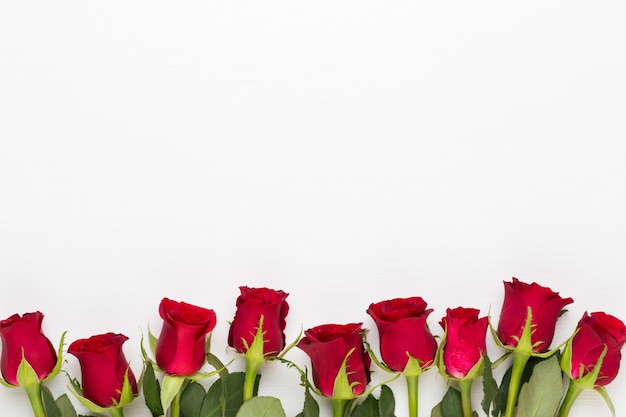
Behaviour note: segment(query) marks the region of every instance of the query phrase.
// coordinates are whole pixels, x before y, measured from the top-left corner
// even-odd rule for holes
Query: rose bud
[[[214,311],[182,302],[174,301],[164,297],[159,306],[159,312],[164,324],[156,345],[156,362],[161,369],[168,374],[182,376],[192,375],[200,369],[205,362],[206,354],[206,335],[212,331],[216,324],[216,316]]]
[[[453,309],[447,309],[447,315],[443,317],[440,323],[445,332],[445,337],[441,344],[442,350],[442,362],[444,374],[454,379],[476,378],[481,372],[482,356],[486,351],[486,333],[488,325],[488,317],[479,318],[479,309],[457,307]]]
[[[557,320],[565,306],[573,302],[572,298],[563,298],[549,288],[541,286],[536,283],[528,284],[520,281],[516,278],[512,278],[512,282],[504,282],[505,290],[504,300],[497,330],[499,341],[505,346],[513,348],[517,346],[526,325],[529,307],[532,315],[531,327],[532,331],[530,335],[531,339],[532,350],[537,353],[547,351],[553,339]]]
[[[626,328],[623,322],[615,317],[603,312],[593,312],[589,315],[585,312],[578,324],[576,334],[568,343],[567,349],[571,352],[571,359],[564,355],[563,359],[570,359],[570,363],[564,364],[564,372],[574,379],[581,379],[593,371],[601,356],[606,349],[597,378],[593,382],[595,387],[607,385],[614,380],[618,373],[621,359],[621,349],[626,342]]]
[[[371,360],[364,348],[362,323],[342,324],[325,324],[304,331],[305,336],[296,345],[305,352],[311,359],[313,382],[321,394],[329,398],[344,400],[351,399],[363,393],[370,380],[370,366]],[[335,386],[335,380],[348,381],[344,386]],[[339,372],[344,372],[339,379]]]
[[[290,308],[286,300],[288,294],[282,291],[265,288],[250,288],[246,286],[240,286],[241,295],[236,300],[237,310],[228,335],[228,344],[240,353],[245,354],[253,342],[257,333],[261,317],[263,317],[262,331],[263,335],[263,357],[278,355],[286,345],[284,330],[286,326],[286,317]]]
[[[418,361],[423,371],[433,364],[437,348],[436,340],[427,327],[426,320],[433,309],[426,309],[427,303],[420,297],[411,297],[409,298],[398,298],[371,304],[366,312],[374,319],[378,329],[380,342],[380,352],[383,360],[390,369],[396,372],[404,372],[410,356]]]
[[[3,377],[11,385],[20,386],[16,376],[23,357],[35,372],[40,381],[47,377],[53,370],[57,362],[57,355],[54,348],[49,340],[42,332],[41,326],[44,315],[39,311],[31,313],[27,313],[22,316],[15,314],[4,320],[0,321],[0,337],[2,341],[2,352],[0,366]]]
[[[122,345],[129,338],[122,334],[106,333],[107,334],[96,335],[86,339],[79,339],[70,344],[68,352],[76,357],[80,363],[82,384],[82,396],[101,407],[110,407],[122,405],[124,401],[120,402],[125,380],[130,384],[133,396],[138,395],[136,379],[122,350]]]

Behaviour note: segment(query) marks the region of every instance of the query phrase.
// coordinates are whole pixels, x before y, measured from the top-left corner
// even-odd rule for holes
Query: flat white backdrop
[[[626,135],[626,32],[624,3],[567,1],[514,3],[489,2],[229,2],[77,1],[69,2],[5,2],[0,7],[0,317],[37,310],[45,313],[44,332],[55,342],[68,330],[67,342],[112,330],[131,337],[123,349],[138,374],[141,367],[139,341],[143,331],[159,331],[158,303],[163,296],[215,309],[218,319],[211,350],[225,360],[236,357],[225,345],[239,285],[277,287],[290,293],[287,339],[294,340],[301,329],[324,323],[363,322],[373,346],[378,342],[375,327],[365,310],[371,302],[397,297],[422,296],[435,310],[428,321],[434,333],[442,334],[438,323],[448,307],[475,307],[497,320],[503,296],[502,280],[536,281],[576,300],[559,323],[555,341],[565,340],[584,311],[605,311],[626,320],[622,283],[626,273],[625,166],[622,145]],[[296,372],[276,363],[264,366],[261,393],[280,397],[289,417],[301,411],[302,392]],[[432,369],[420,379],[420,415],[427,415],[443,394],[446,382]],[[23,391],[0,389],[2,415],[27,416],[31,412]],[[580,398],[570,417],[611,415],[598,395],[589,391]],[[622,372],[609,388],[619,416],[626,414],[626,377]],[[407,414],[403,381],[392,382],[399,417]],[[141,398],[127,408],[127,417],[149,416]],[[66,379],[62,373],[48,385],[56,396],[65,393]],[[77,360],[67,355],[66,372],[79,377]],[[306,356],[295,348],[287,357],[306,367]],[[479,408],[480,384],[476,384],[475,408]],[[230,368],[241,371],[244,362],[238,359]],[[490,341],[492,358],[502,354]],[[328,403],[320,399],[324,414],[329,415]],[[376,369],[374,380],[386,377]]]

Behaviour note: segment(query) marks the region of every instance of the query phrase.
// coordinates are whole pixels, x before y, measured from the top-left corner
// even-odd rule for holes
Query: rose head
[[[76,340],[68,347],[68,352],[76,357],[80,363],[82,380],[82,393],[85,398],[102,407],[110,407],[119,403],[126,374],[132,388],[133,394],[137,395],[137,386],[135,377],[122,350],[122,344],[129,338],[121,334],[107,333],[106,334],[96,335],[89,338]]]
[[[370,380],[370,366],[371,360],[365,351],[363,344],[363,330],[360,323],[342,324],[327,324],[318,326],[305,331],[305,335],[296,345],[305,352],[311,359],[313,382],[324,396],[333,398],[335,391],[335,382],[347,355],[346,369],[349,383],[352,384],[352,395],[356,396],[362,394]]]
[[[286,326],[286,317],[290,307],[286,301],[288,294],[282,291],[265,288],[250,288],[243,285],[240,289],[241,294],[236,301],[237,310],[228,335],[228,344],[240,353],[245,353],[252,344],[256,334],[261,317],[263,317],[263,352],[265,357],[278,355],[285,346],[285,339],[284,330]]]
[[[376,323],[379,333],[381,357],[389,368],[397,372],[403,372],[410,356],[418,360],[422,369],[430,367],[433,363],[437,348],[436,340],[429,330],[425,320],[434,309],[426,309],[427,303],[420,297],[411,297],[409,298],[398,298],[371,304],[367,311]]]
[[[216,326],[216,316],[214,311],[185,303],[164,298],[161,302],[159,308],[160,315],[163,320],[163,326],[157,342],[155,355],[158,366],[167,374],[184,376],[193,374],[199,370],[205,362],[206,350],[206,335]]]
[[[520,281],[516,278],[512,278],[512,282],[504,282],[505,290],[504,300],[497,330],[497,334],[500,341],[504,346],[516,347],[525,327],[529,306],[532,312],[531,337],[533,352],[543,352],[547,351],[553,339],[557,320],[563,308],[573,302],[573,298],[563,298],[549,288],[541,286],[536,283],[528,284]]]
[[[18,386],[17,372],[23,356],[36,373],[41,381],[53,371],[57,361],[57,355],[49,339],[44,336],[41,329],[43,314],[38,312],[27,313],[22,316],[15,314],[4,320],[0,321],[0,337],[2,341],[2,353],[0,361],[0,367],[3,377],[9,384]]]
[[[615,317],[603,312],[594,312],[589,315],[585,312],[577,327],[577,332],[571,341],[571,363],[566,371],[574,379],[579,379],[592,372],[606,346],[607,351],[604,357],[595,386],[604,386],[614,380],[619,370],[621,358],[621,349],[626,342],[626,327],[623,322]]]
[[[447,314],[440,323],[446,334],[442,347],[443,351],[442,359],[446,374],[453,378],[462,379],[467,377],[469,372],[481,361],[483,352],[486,352],[486,334],[488,323],[488,317],[479,318],[479,310],[471,308],[465,308],[459,307],[454,309],[447,309]]]

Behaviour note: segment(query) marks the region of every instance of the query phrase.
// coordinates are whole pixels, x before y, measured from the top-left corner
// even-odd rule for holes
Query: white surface
[[[309,2],[79,2],[4,2],[0,8],[0,317],[36,310],[45,312],[44,330],[55,343],[66,329],[69,341],[110,330],[131,336],[124,349],[138,371],[140,331],[160,329],[157,305],[164,296],[216,309],[219,321],[213,337],[213,352],[227,359],[226,337],[239,285],[275,287],[289,292],[288,340],[296,337],[300,329],[328,322],[363,321],[375,345],[374,324],[364,311],[371,302],[400,296],[421,295],[435,310],[428,322],[437,334],[446,308],[461,305],[499,314],[505,279],[536,281],[576,300],[560,323],[555,341],[567,337],[584,311],[603,310],[626,320],[621,281],[626,273],[625,175],[624,152],[626,101],[626,6],[620,2],[530,2],[523,5],[492,2]],[[300,411],[303,393],[294,372],[273,363],[263,369],[262,393],[281,397],[289,417]],[[432,370],[420,380],[420,413],[427,416],[445,389],[445,382]],[[29,416],[27,399],[21,391],[1,388],[2,415]],[[599,396],[585,392],[570,417],[610,415]],[[626,414],[626,377],[623,371],[609,388],[619,416]],[[404,384],[394,381],[399,417],[406,414]],[[141,398],[127,409],[127,417],[149,416]],[[66,383],[61,375],[50,386],[56,396],[64,392]],[[288,357],[306,366],[308,359],[295,348]],[[77,362],[68,356],[67,371],[78,376]],[[493,358],[502,353],[491,345]]]

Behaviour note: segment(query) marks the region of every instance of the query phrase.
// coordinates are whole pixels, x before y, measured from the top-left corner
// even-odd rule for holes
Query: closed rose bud
[[[110,407],[119,403],[126,375],[131,386],[133,394],[137,395],[137,386],[135,377],[122,350],[122,345],[129,338],[122,334],[106,333],[107,334],[96,335],[89,338],[76,340],[68,347],[68,352],[78,359],[81,369],[81,381],[82,395],[89,400],[102,407]]]
[[[447,309],[447,313],[440,323],[445,332],[445,339],[442,343],[442,348],[443,352],[442,356],[445,374],[453,378],[460,379],[466,378],[476,365],[481,363],[483,353],[486,353],[486,334],[488,323],[487,317],[479,318],[479,310],[471,308],[465,308],[459,307],[454,309]]]
[[[178,302],[165,298],[161,302],[159,308],[160,315],[163,320],[163,326],[157,342],[155,355],[158,366],[167,374],[183,376],[192,375],[200,369],[206,360],[206,335],[212,331],[216,324],[216,316],[214,311],[182,302]]]
[[[288,294],[281,290],[276,290],[265,288],[250,288],[246,286],[240,286],[240,295],[236,301],[237,310],[228,335],[228,344],[244,355],[252,344],[257,333],[261,317],[263,317],[263,357],[276,356],[281,352],[286,345],[284,330],[286,326],[286,317],[289,310],[289,306],[286,300]]]
[[[512,282],[504,282],[505,290],[504,300],[498,325],[497,334],[500,341],[504,346],[515,348],[523,332],[528,314],[528,308],[530,308],[532,315],[531,330],[532,351],[538,353],[547,351],[553,339],[557,320],[564,307],[573,302],[572,298],[563,298],[549,288],[541,286],[536,283],[528,284],[520,281],[516,278],[512,278]]]
[[[347,356],[346,369],[348,382],[351,386],[351,391],[348,396],[352,397],[362,394],[370,380],[370,368],[371,360],[365,351],[363,344],[363,330],[360,323],[353,323],[349,324],[327,324],[318,326],[305,331],[305,335],[296,345],[305,352],[311,359],[313,382],[324,396],[332,398],[336,392],[335,382],[344,362]]]
[[[54,348],[49,340],[42,332],[41,326],[44,315],[38,312],[27,313],[22,316],[15,314],[4,320],[0,321],[0,337],[2,341],[2,353],[0,361],[2,375],[9,384],[18,386],[17,375],[18,368],[23,358],[30,364],[40,380],[42,380],[51,373],[57,363],[57,355]]]
[[[571,362],[565,371],[574,379],[579,379],[593,371],[605,347],[606,351],[597,379],[593,385],[597,386],[605,386],[614,380],[619,371],[621,358],[621,349],[626,342],[626,327],[623,322],[615,317],[603,312],[593,312],[589,314],[585,313],[577,325],[577,332],[571,341]]]
[[[383,360],[388,367],[397,372],[403,372],[409,359],[408,355],[418,360],[422,369],[430,367],[433,363],[437,349],[437,341],[428,329],[426,319],[433,309],[426,309],[427,303],[420,297],[412,297],[408,298],[398,298],[371,304],[366,312],[374,319],[378,329],[380,342],[380,352]]]

